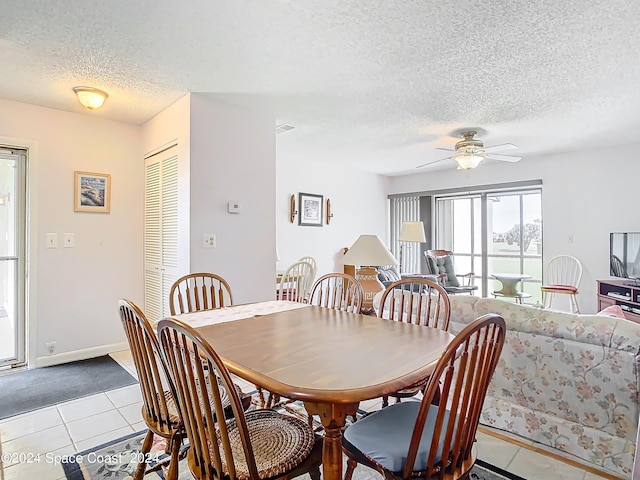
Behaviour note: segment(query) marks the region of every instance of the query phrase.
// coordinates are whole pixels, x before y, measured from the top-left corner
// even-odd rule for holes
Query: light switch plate
[[[64,233],[63,238],[63,244],[64,248],[74,248],[75,246],[75,234],[73,233]]]
[[[56,233],[46,233],[46,248],[58,248],[58,234]]]

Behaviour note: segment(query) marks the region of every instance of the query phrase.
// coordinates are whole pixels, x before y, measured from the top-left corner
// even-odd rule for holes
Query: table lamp
[[[422,221],[404,221],[402,225],[398,239],[399,242],[422,243],[426,242],[426,238],[424,230],[424,226]],[[405,263],[404,245],[400,244],[400,266],[401,274]]]
[[[396,265],[399,263],[393,255],[385,246],[377,235],[361,235],[356,241],[348,250],[343,258],[343,264],[350,265],[355,265],[360,267],[356,273],[356,277],[362,286],[364,293],[363,310],[373,309],[373,298],[376,294],[384,289],[384,285],[379,281],[376,266]]]

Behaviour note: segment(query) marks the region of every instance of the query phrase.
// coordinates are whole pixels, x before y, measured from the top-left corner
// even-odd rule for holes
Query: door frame
[[[0,145],[8,148],[23,149],[27,151],[26,169],[25,176],[26,180],[25,211],[24,280],[23,284],[24,292],[24,322],[25,330],[24,334],[25,364],[21,367],[35,368],[36,364],[37,340],[37,292],[38,212],[37,208],[38,202],[38,173],[39,143],[32,139],[16,137],[0,136]]]

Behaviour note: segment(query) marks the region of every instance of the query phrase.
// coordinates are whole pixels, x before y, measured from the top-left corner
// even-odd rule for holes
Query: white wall
[[[191,227],[191,271],[208,271],[218,273],[228,281],[232,288],[234,304],[274,299],[275,249],[275,215],[273,207],[275,203],[275,118],[271,115],[241,108],[215,99],[205,94],[192,93],[191,98],[191,209],[190,213]],[[202,235],[215,233],[217,244],[215,249],[205,249],[202,245]],[[234,214],[228,212],[229,201],[241,202],[242,213]]]
[[[178,187],[180,194],[178,198],[178,264],[179,274],[182,275],[190,272],[190,183],[190,95],[189,93],[144,124],[142,128],[144,158],[156,153],[160,156],[178,154]],[[145,311],[144,299],[140,297],[139,301],[132,299]],[[163,151],[169,146],[174,145],[169,153],[158,153]],[[144,165],[143,156],[138,160]],[[140,187],[144,192],[144,181]],[[143,229],[142,222],[139,228]]]
[[[37,280],[32,282],[29,325],[32,341],[30,355],[40,365],[53,363],[105,353],[115,344],[122,345],[126,342],[117,311],[117,300],[122,297],[140,298],[142,294],[142,260],[143,176],[140,127],[101,119],[98,112],[94,115],[82,115],[13,102],[0,100],[0,142],[19,146],[27,143],[38,144],[33,153],[30,175],[32,191],[29,196],[37,203],[32,205],[29,227],[31,231],[31,273]],[[76,170],[111,174],[111,214],[73,212],[74,174]],[[45,233],[58,233],[60,248],[45,249]],[[75,248],[62,248],[62,233],[75,233]],[[45,343],[56,341],[56,355],[46,356]]]
[[[288,157],[278,153],[277,170],[277,188],[276,211],[277,245],[280,260],[277,264],[277,270],[283,270],[303,256],[312,255],[318,262],[318,276],[335,271],[343,272],[341,260],[343,248],[351,246],[361,234],[376,234],[388,245],[387,199],[388,177],[352,170],[343,166],[338,168],[333,164],[316,163],[299,158]],[[323,207],[323,227],[298,226],[298,216],[292,224],[289,220],[289,203],[291,194],[295,194],[297,208],[299,192],[323,195],[325,203]],[[324,211],[327,197],[331,202],[331,209],[335,216],[326,226]],[[283,135],[295,135],[294,130]]]
[[[597,311],[596,290],[596,279],[609,279],[609,233],[615,231],[640,231],[640,214],[637,209],[638,199],[638,179],[640,175],[640,162],[635,160],[639,145],[558,154],[535,158],[524,158],[517,164],[501,163],[485,164],[472,171],[459,171],[454,168],[412,176],[395,177],[390,180],[390,193],[414,192],[537,179],[543,179],[543,257],[544,266],[554,255],[567,254],[576,256],[583,264],[583,275],[578,301],[581,311],[592,314]],[[566,309],[568,304],[559,299],[552,307]],[[573,236],[573,243],[569,242],[569,235]]]

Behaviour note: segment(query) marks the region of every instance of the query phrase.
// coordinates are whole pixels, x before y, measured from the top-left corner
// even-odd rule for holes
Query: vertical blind
[[[420,196],[404,196],[390,198],[390,249],[394,255],[401,263],[401,273],[415,273],[420,272],[420,244],[411,242],[399,242],[398,239],[403,222],[408,221],[420,221]]]

